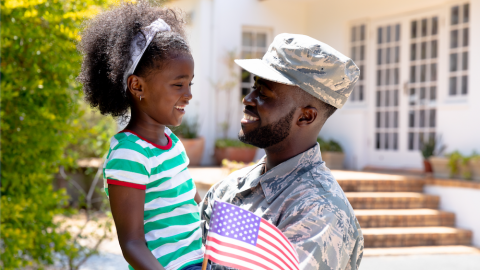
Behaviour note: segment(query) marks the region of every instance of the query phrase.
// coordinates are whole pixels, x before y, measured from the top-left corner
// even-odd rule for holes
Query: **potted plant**
[[[215,159],[218,165],[222,164],[222,160],[227,159],[227,160],[240,162],[249,163],[253,161],[257,148],[251,145],[247,144],[235,139],[217,139],[215,143]]]
[[[345,155],[342,148],[339,143],[333,140],[327,141],[318,136],[317,141],[320,145],[320,147],[322,158],[328,168],[334,170],[339,170],[344,169],[344,164],[343,166]]]
[[[204,149],[205,142],[204,138],[198,135],[198,124],[196,120],[183,119],[182,123],[180,126],[173,128],[173,132],[177,135],[184,146],[187,155],[190,161],[189,166],[199,166],[201,162]]]
[[[428,173],[428,165],[433,173],[434,177],[439,178],[448,178],[450,174],[448,164],[448,158],[442,155],[446,147],[445,145],[440,145],[441,137],[436,138],[432,137],[427,141],[422,144],[421,148],[421,152],[424,159],[424,164],[425,172]]]
[[[480,155],[474,152],[471,157],[469,161],[469,164],[471,169],[472,175],[472,179],[475,181],[480,181]]]
[[[434,138],[430,138],[428,141],[423,143],[420,148],[423,158],[424,172],[427,173],[431,173],[433,172],[431,163],[428,159],[433,156],[435,151],[436,144],[436,140]]]

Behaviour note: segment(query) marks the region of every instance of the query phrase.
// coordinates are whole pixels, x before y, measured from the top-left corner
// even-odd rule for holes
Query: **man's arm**
[[[110,185],[108,186],[111,209],[115,224],[120,245],[125,259],[134,269],[157,270],[165,270],[153,255],[146,245],[143,220],[144,214],[145,190],[143,190],[117,185]]]
[[[324,202],[320,202],[298,205],[285,213],[284,217],[279,223],[277,227],[283,232],[295,247],[300,259],[300,269],[304,270],[357,269],[357,267],[350,267],[359,263],[363,249],[363,237],[352,227],[351,220],[344,210],[338,207],[326,198]]]

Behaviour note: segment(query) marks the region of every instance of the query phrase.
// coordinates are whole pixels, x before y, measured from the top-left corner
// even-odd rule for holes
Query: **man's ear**
[[[133,95],[134,98],[139,99],[144,97],[143,80],[142,78],[135,75],[130,75],[127,80],[127,84],[129,92]]]
[[[316,119],[318,115],[318,111],[315,107],[309,106],[302,108],[301,111],[302,112],[298,120],[297,121],[297,125],[300,126],[307,126],[313,123]]]

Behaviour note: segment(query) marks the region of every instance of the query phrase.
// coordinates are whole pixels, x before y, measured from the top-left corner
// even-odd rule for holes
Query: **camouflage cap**
[[[237,64],[247,71],[267,80],[289,85],[295,85],[321,100],[337,108],[341,108],[349,97],[360,74],[360,70],[351,59],[345,56],[328,45],[310,37],[304,35],[283,33],[276,36],[273,42],[262,59],[250,59],[234,60]]]

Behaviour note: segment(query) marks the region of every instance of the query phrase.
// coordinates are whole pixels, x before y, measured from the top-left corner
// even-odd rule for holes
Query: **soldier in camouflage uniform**
[[[358,269],[363,253],[363,236],[354,212],[343,191],[321,158],[320,148],[315,139],[327,119],[337,108],[341,108],[350,94],[359,75],[359,70],[353,61],[327,45],[307,36],[290,34],[280,34],[275,39],[262,59],[235,60],[242,68],[256,75],[256,81],[252,92],[244,98],[245,114],[239,134],[240,140],[265,149],[267,155],[254,165],[235,172],[211,188],[200,205],[205,241],[208,231],[211,212],[215,200],[231,203],[256,214],[269,221],[280,229],[295,247],[300,259],[300,266],[302,270]],[[232,268],[214,264],[211,270]]]

